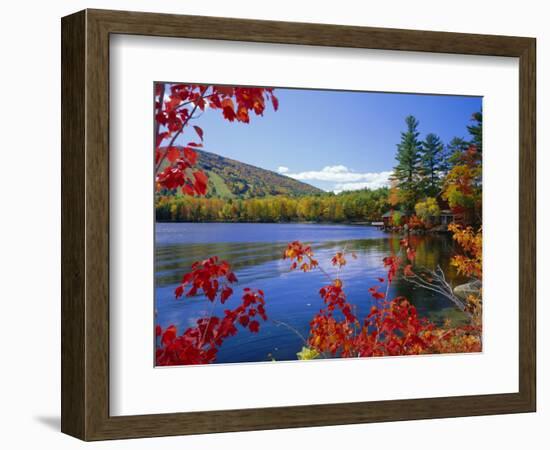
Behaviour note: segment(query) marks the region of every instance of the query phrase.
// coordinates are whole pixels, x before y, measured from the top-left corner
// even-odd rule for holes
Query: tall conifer
[[[406,131],[401,133],[401,141],[397,146],[398,151],[396,156],[397,164],[394,169],[393,175],[400,192],[401,201],[405,209],[405,213],[411,214],[414,210],[414,206],[419,194],[421,178],[421,143],[418,138],[419,134],[417,129],[419,124],[416,118],[411,115],[406,117],[405,121],[407,127]]]

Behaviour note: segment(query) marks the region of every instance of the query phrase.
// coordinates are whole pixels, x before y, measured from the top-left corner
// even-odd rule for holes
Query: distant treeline
[[[388,209],[388,199],[389,191],[386,187],[375,190],[363,190],[343,193],[296,197],[277,196],[264,198],[238,199],[203,198],[187,196],[176,197],[172,196],[158,197],[156,201],[156,220],[162,221],[201,222],[283,222],[302,221],[325,222],[369,221],[380,220],[381,215]]]

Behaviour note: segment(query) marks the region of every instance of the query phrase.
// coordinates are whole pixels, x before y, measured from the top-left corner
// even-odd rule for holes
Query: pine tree
[[[437,135],[430,132],[422,143],[421,152],[421,164],[422,168],[421,172],[423,177],[423,187],[427,195],[432,197],[436,196],[439,191],[441,175],[446,169],[446,164],[444,150],[444,146],[440,139]]]
[[[412,116],[407,116],[405,120],[407,126],[407,130],[401,133],[401,141],[397,146],[398,149],[396,159],[398,163],[394,169],[393,175],[400,193],[401,200],[405,209],[405,213],[412,213],[417,199],[420,186],[421,176],[421,159],[420,154],[421,148],[421,144],[418,139],[419,133],[417,130],[418,126],[418,121]]]
[[[450,169],[456,164],[460,161],[460,158],[463,152],[469,148],[470,143],[461,137],[455,137],[446,145],[446,162],[444,171],[446,175]]]
[[[471,144],[476,146],[479,153],[482,153],[482,112],[477,112],[472,115],[472,120],[475,124],[467,127],[468,131],[472,137]]]

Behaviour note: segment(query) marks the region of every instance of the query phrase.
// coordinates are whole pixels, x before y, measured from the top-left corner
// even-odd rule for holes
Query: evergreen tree
[[[464,151],[468,149],[470,143],[461,137],[454,137],[447,145],[446,152],[446,156],[445,173],[447,173],[453,165],[454,166],[460,160],[460,156]]]
[[[418,139],[419,133],[417,130],[418,126],[418,121],[412,116],[407,116],[405,120],[407,126],[407,130],[401,133],[401,141],[397,146],[398,151],[396,157],[398,164],[395,166],[393,175],[400,193],[400,197],[406,213],[412,213],[418,196],[419,188],[419,184],[421,180],[421,158],[420,154],[421,148],[421,144]]]
[[[440,188],[440,181],[442,173],[446,171],[446,160],[444,152],[444,146],[440,139],[437,135],[430,132],[422,143],[421,152],[421,161],[423,181],[423,186],[427,196],[435,197],[438,193]]]
[[[477,112],[472,115],[472,121],[476,123],[473,124],[475,125],[467,126],[468,131],[472,137],[471,144],[476,146],[479,153],[482,153],[482,112]]]
[[[460,137],[454,137],[449,143],[447,146],[448,151],[453,153],[459,151],[457,152],[462,152],[468,148],[469,144],[464,138]]]

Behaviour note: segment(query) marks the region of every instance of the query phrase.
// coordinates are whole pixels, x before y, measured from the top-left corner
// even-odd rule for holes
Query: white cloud
[[[333,190],[336,194],[344,191],[350,191],[368,188],[369,189],[377,189],[383,187],[389,187],[390,184],[388,179],[390,172],[382,172],[378,174],[371,174],[376,176],[370,181],[351,183],[339,183],[335,185]]]
[[[279,166],[277,170],[278,172],[282,174],[286,174],[289,170],[289,168],[285,166]]]
[[[343,165],[325,166],[321,171],[306,171],[298,173],[284,173],[288,176],[301,181],[315,181],[334,182],[335,184],[332,190],[337,193],[346,190],[355,190],[367,188],[375,189],[389,185],[389,178],[392,172],[390,171],[360,173],[362,172],[353,172]]]
[[[358,181],[362,179],[361,174],[352,172],[344,165],[336,165],[332,166],[327,166],[319,171],[308,171],[297,173],[288,173],[287,176],[303,181],[308,180],[343,182],[348,181]]]

